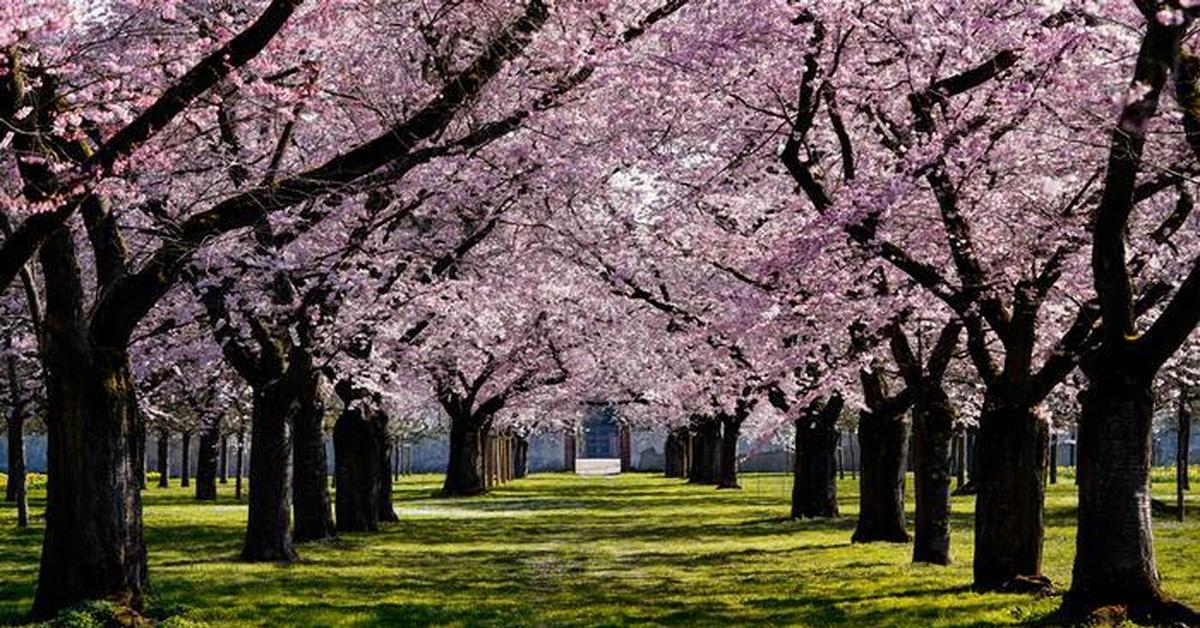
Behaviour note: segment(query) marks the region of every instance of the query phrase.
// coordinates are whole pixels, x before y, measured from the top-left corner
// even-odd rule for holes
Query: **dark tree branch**
[[[102,144],[81,166],[80,170],[86,177],[97,171],[102,174],[108,173],[120,158],[128,156],[169,123],[195,100],[234,70],[243,66],[260,53],[282,28],[302,0],[274,0],[253,24],[222,46],[208,55],[181,77],[141,114]],[[0,247],[0,289],[6,288],[24,263],[29,260],[49,235],[62,226],[84,203],[85,194],[73,196],[53,211],[34,215],[26,219]]]
[[[92,328],[97,337],[118,344],[128,338],[133,328],[176,282],[180,270],[196,249],[209,239],[223,233],[252,226],[269,213],[291,207],[319,195],[334,191],[386,165],[403,159],[420,142],[443,130],[462,107],[471,102],[508,61],[521,53],[549,16],[542,0],[531,0],[523,14],[492,40],[480,55],[458,75],[447,83],[433,101],[381,135],[331,159],[322,165],[268,186],[261,186],[225,200],[208,210],[195,215],[182,223],[175,238],[163,243],[139,271],[118,282],[100,298]]]

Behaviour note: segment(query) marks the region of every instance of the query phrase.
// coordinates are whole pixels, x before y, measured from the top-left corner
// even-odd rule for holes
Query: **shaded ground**
[[[637,623],[672,625],[741,625],[970,626],[1037,622],[1055,608],[1058,600],[970,593],[971,499],[956,498],[953,540],[956,564],[948,568],[909,565],[909,545],[850,545],[857,505],[856,484],[848,478],[840,484],[842,520],[793,523],[785,519],[790,479],[779,475],[745,475],[742,491],[718,491],[642,474],[586,479],[552,473],[520,480],[477,499],[447,500],[428,497],[441,484],[438,476],[414,476],[396,485],[400,522],[375,535],[345,535],[335,543],[301,546],[302,562],[287,566],[236,563],[246,507],[233,501],[224,485],[218,504],[197,505],[183,489],[147,490],[145,514],[155,605],[185,609],[185,617],[218,625],[619,625]],[[0,622],[15,622],[30,606],[42,531],[15,531],[13,510],[0,510]],[[1200,518],[1184,524],[1164,521],[1155,524],[1159,561],[1168,590],[1186,602],[1200,605]],[[1051,489],[1047,515],[1046,572],[1059,584],[1067,583],[1073,551],[1074,488],[1069,477]],[[1174,487],[1156,483],[1156,496],[1167,499]]]

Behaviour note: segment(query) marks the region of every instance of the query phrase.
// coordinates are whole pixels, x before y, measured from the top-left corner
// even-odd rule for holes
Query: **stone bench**
[[[580,458],[575,461],[575,469],[577,474],[583,476],[598,476],[617,475],[621,473],[621,460],[618,458],[594,458],[586,459]]]

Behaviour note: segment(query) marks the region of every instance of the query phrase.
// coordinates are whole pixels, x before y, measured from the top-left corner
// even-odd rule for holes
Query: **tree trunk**
[[[497,469],[498,481],[502,484],[507,482],[511,479],[510,475],[511,471],[510,456],[511,440],[509,436],[505,435],[497,438],[497,457],[498,465]]]
[[[678,451],[679,443],[674,429],[668,430],[664,445],[664,476],[668,478],[678,477],[678,467],[681,457]]]
[[[380,481],[387,476],[387,468],[379,469],[381,458],[377,449],[379,445],[372,426],[363,416],[361,408],[347,408],[342,413],[335,425],[333,433],[336,489],[336,523],[338,531],[351,532],[376,531],[378,527],[379,506],[378,502]]]
[[[1177,481],[1180,491],[1190,491],[1189,463],[1190,459],[1190,435],[1192,419],[1192,409],[1189,391],[1184,386],[1179,393],[1179,406],[1177,416],[1178,420],[1177,425],[1178,436],[1177,455]],[[1180,498],[1180,521],[1183,520],[1183,507],[1182,498]]]
[[[692,429],[693,433],[691,463],[688,474],[689,483],[698,484],[717,484],[720,466],[720,425],[711,418],[695,422]]]
[[[13,405],[7,422],[8,482],[6,489],[5,502],[17,502],[24,491],[26,470],[25,463],[24,431],[25,411],[22,403],[18,400]]]
[[[377,519],[381,522],[398,522],[399,519],[395,512],[392,499],[392,477],[389,472],[390,456],[393,440],[388,430],[389,416],[377,405],[372,411],[370,426],[372,430],[377,458],[377,471],[379,475],[377,482]]]
[[[157,443],[157,466],[159,475],[158,484],[158,488],[169,488],[169,431],[163,428],[159,433]]]
[[[9,464],[8,469],[8,483],[6,489],[6,501],[15,503],[17,511],[17,527],[26,529],[28,522],[27,479],[25,462],[24,439],[25,408],[23,401],[19,399],[14,399],[7,427]]]
[[[574,472],[576,467],[575,465],[577,452],[577,445],[574,431],[565,433],[564,438],[564,464],[566,472]]]
[[[180,487],[190,487],[190,452],[191,430],[186,430],[182,433],[181,440],[181,476]]]
[[[25,454],[24,429],[28,410],[21,377],[18,371],[17,357],[10,354],[7,365],[10,394],[10,412],[6,420],[7,436],[8,472],[5,500],[16,505],[19,529],[28,526],[27,500],[27,478]]]
[[[957,487],[953,494],[958,496],[973,495],[977,494],[978,462],[979,457],[978,446],[978,426],[972,426],[965,429],[963,437],[963,455],[965,459],[965,483]]]
[[[254,391],[251,425],[252,447],[249,464],[248,524],[241,556],[243,560],[255,562],[290,561],[297,559],[293,546],[290,521],[291,477],[290,456],[291,452],[288,415],[294,396],[289,393],[286,381],[276,380]]]
[[[955,482],[955,490],[957,491],[962,489],[966,482],[966,450],[965,433],[960,429],[958,433],[954,435],[954,441],[955,473],[956,477]]]
[[[1041,573],[1043,531],[1043,517],[1048,431],[1047,423],[1035,415],[1031,409],[1019,403],[1008,403],[1003,393],[988,390],[976,440],[977,460],[973,468],[977,491],[975,525],[974,586],[979,591],[1018,588],[1022,589],[1049,584]]]
[[[717,483],[717,489],[740,489],[737,474],[737,458],[741,421],[731,416],[721,421],[722,430],[720,443],[719,460],[719,469]]]
[[[669,430],[665,445],[665,476],[671,478],[685,478],[687,474],[687,460],[688,432],[686,428],[678,428]]]
[[[242,499],[243,491],[244,463],[245,453],[245,438],[244,431],[240,431],[238,435],[235,457],[235,499],[240,501]]]
[[[969,487],[974,487],[979,470],[978,443],[979,429],[977,425],[967,428],[965,437],[967,462],[967,483],[966,485],[967,493],[974,494],[974,489]]]
[[[145,415],[139,409],[135,419],[135,453],[134,470],[139,491],[147,489],[147,462],[146,457],[147,429]]]
[[[631,471],[632,452],[631,450],[632,446],[630,429],[628,425],[621,422],[618,426],[618,447],[621,469],[622,473]]]
[[[477,464],[481,475],[483,488],[485,492],[494,486],[495,482],[492,473],[493,442],[491,436],[481,433],[476,437],[480,443]]]
[[[13,480],[16,484],[16,488],[14,500],[16,504],[17,516],[17,527],[21,529],[27,528],[29,524],[27,490],[27,479],[24,475]]]
[[[1050,439],[1049,462],[1049,483],[1052,485],[1057,484],[1058,449],[1058,435],[1056,433],[1051,435]]]
[[[293,451],[293,479],[294,541],[302,542],[327,540],[336,537],[328,481],[328,463],[325,450],[323,425],[325,410],[325,405],[320,393],[319,380],[315,373],[308,373],[299,395],[297,409],[294,416]]]
[[[229,449],[228,435],[222,433],[220,441],[220,447],[218,469],[218,480],[220,484],[227,484],[228,480],[228,473],[229,461],[228,457]]]
[[[33,615],[37,619],[49,618],[59,611],[87,599],[105,599],[137,609],[141,607],[148,582],[139,485],[134,468],[137,413],[136,392],[125,347],[97,347],[91,341],[83,306],[83,287],[70,230],[61,230],[42,245],[41,258],[47,297],[43,331],[42,360],[45,380],[48,475],[46,521]]]
[[[907,459],[909,428],[902,415],[881,414],[870,410],[861,412],[858,433],[861,471],[859,476],[860,488],[860,512],[857,526],[852,538],[852,542],[889,542],[902,543],[908,541],[904,503],[905,493],[905,463]]]
[[[841,397],[835,395],[825,402],[823,407],[802,417],[796,424],[795,463],[791,513],[792,518],[826,518],[838,516],[836,477],[836,453],[839,437],[836,422],[844,403]]]
[[[517,437],[515,477],[518,479],[525,478],[528,474],[528,456],[529,442],[527,438],[523,436]]]
[[[49,363],[48,410],[48,474],[46,526],[39,577],[33,615],[44,618],[87,599],[108,599],[122,605],[140,609],[147,584],[146,553],[142,532],[140,492],[133,465],[133,416],[137,413],[133,382],[124,352],[106,355],[96,351],[94,369],[79,368],[85,360]]]
[[[913,562],[946,565],[951,563],[950,548],[950,449],[953,427],[953,411],[941,384],[926,382],[918,393],[914,405],[914,477],[916,504],[913,557]]]
[[[844,458],[845,452],[843,447],[841,444],[842,436],[839,432],[839,444],[835,456],[837,477],[839,481],[845,479],[845,462]]]
[[[1079,457],[1078,461],[1079,495],[1075,559],[1071,587],[1064,599],[1064,610],[1083,617],[1097,609],[1109,607],[1122,610],[1129,619],[1153,624],[1179,622],[1193,625],[1200,617],[1168,599],[1162,590],[1155,558],[1151,520],[1150,461],[1153,406],[1152,378],[1119,371],[1116,360],[1107,361],[1103,371],[1089,371],[1089,385],[1081,397],[1082,411],[1078,427]]]
[[[196,499],[203,501],[215,501],[217,496],[216,481],[218,454],[218,446],[220,439],[218,428],[215,423],[203,428],[200,434],[197,456]]]
[[[481,436],[477,424],[468,416],[452,416],[451,420],[449,458],[442,494],[446,496],[474,496],[486,492],[484,478],[481,473],[485,465],[481,464],[482,459]]]

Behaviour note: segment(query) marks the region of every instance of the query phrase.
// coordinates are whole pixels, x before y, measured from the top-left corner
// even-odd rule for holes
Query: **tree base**
[[[285,551],[281,550],[242,550],[240,558],[241,562],[252,563],[291,563],[300,560],[300,556],[293,550],[289,550]]]
[[[240,555],[241,562],[262,563],[266,562],[281,563],[291,563],[296,561],[300,558],[292,548],[245,548]]]
[[[1155,599],[1133,603],[1106,603],[1100,600],[1083,600],[1069,594],[1064,599],[1063,605],[1055,615],[1054,620],[1069,623],[1109,626],[1119,626],[1131,622],[1141,625],[1170,626],[1200,626],[1200,613],[1186,605],[1163,596],[1159,596]]]
[[[947,555],[936,553],[921,553],[919,554],[914,552],[912,563],[929,564],[943,566],[947,566],[952,564],[952,559]]]
[[[967,496],[976,495],[978,491],[977,483],[970,481],[952,492],[952,496]]]
[[[903,530],[899,530],[890,532],[878,531],[856,531],[852,536],[851,543],[873,543],[877,542],[888,543],[907,543],[911,541],[911,537]]]
[[[793,513],[790,517],[791,519],[796,521],[807,520],[826,520],[839,519],[840,515],[836,513],[823,513],[801,514]]]
[[[742,490],[740,484],[735,483],[729,484],[725,483],[721,483],[716,486],[716,490]]]
[[[293,537],[293,541],[297,543],[313,543],[333,541],[337,540],[336,531],[336,527],[331,527],[330,531],[323,533],[316,533],[308,534],[294,533]]]
[[[485,488],[469,489],[446,489],[444,488],[431,494],[436,498],[457,498],[474,497],[486,494],[488,492]]]
[[[378,526],[376,522],[366,521],[344,521],[339,518],[337,522],[337,527],[336,531],[339,533],[369,533],[378,532]]]
[[[1003,583],[994,589],[995,592],[1004,593],[1025,594],[1043,596],[1054,595],[1058,593],[1050,579],[1043,575],[1032,575],[1028,576],[1017,576]]]

